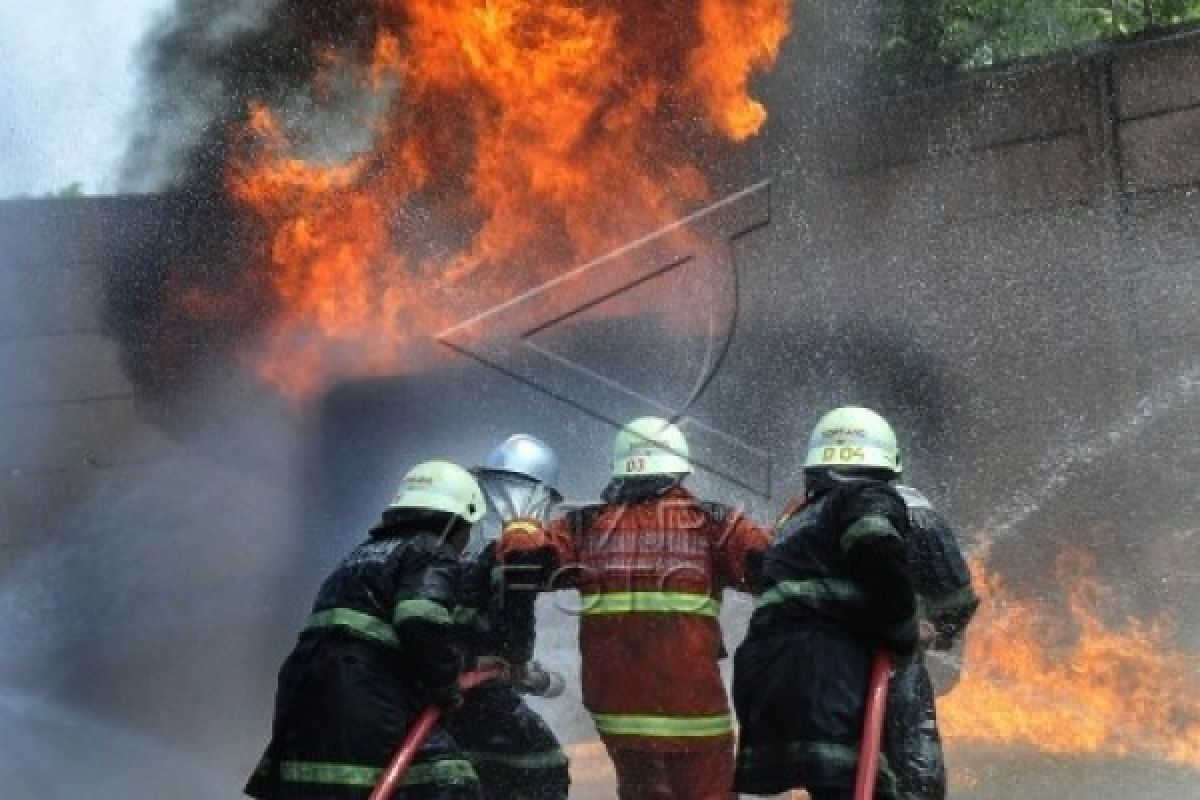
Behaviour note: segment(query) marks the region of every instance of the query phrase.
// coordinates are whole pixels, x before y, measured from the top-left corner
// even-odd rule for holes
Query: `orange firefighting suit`
[[[771,536],[739,513],[718,504],[703,503],[675,482],[641,496],[622,494],[618,501],[576,510],[544,530],[535,522],[518,521],[509,526],[501,541],[501,557],[510,565],[538,561],[546,571],[546,589],[579,589],[583,701],[616,766],[621,800],[725,800],[732,797],[732,723],[727,697],[718,669],[723,645],[718,620],[721,593],[724,588],[746,589],[746,555],[764,551]]]

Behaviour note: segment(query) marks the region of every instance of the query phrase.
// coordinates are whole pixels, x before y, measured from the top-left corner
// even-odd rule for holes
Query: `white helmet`
[[[692,473],[693,469],[689,460],[690,454],[686,439],[677,426],[664,419],[656,417],[641,417],[632,421],[617,435],[614,445],[613,476],[617,478],[658,475],[682,475]]]
[[[460,517],[471,524],[477,522],[485,515],[486,505],[482,491],[476,480],[468,471],[450,462],[436,460],[421,463],[414,467],[406,474],[387,510],[414,509],[449,513]]]
[[[842,407],[829,412],[822,417],[815,427],[810,438],[805,468],[866,468],[887,470],[896,475],[901,473],[900,457],[895,433],[887,421],[873,410],[860,407]]]

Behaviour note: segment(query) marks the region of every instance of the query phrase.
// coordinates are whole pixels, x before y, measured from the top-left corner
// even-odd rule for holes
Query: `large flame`
[[[368,61],[335,52],[321,54],[328,75],[314,84],[312,100],[350,78],[374,110],[361,121],[371,142],[348,157],[313,156],[312,131],[264,105],[252,109],[227,180],[232,194],[266,232],[255,270],[266,275],[273,301],[268,334],[257,356],[262,374],[294,395],[304,395],[336,378],[403,370],[415,356],[417,340],[477,309],[675,220],[708,198],[708,178],[700,165],[721,142],[741,141],[760,130],[767,112],[748,95],[751,75],[772,66],[788,28],[791,0],[673,0],[666,2],[535,0],[377,0],[377,23]]]
[[[984,602],[967,636],[966,671],[960,684],[938,705],[942,729],[950,743],[1020,744],[1048,752],[1141,757],[1200,768],[1200,672],[1196,658],[1173,647],[1169,619],[1141,620],[1128,616],[1115,620],[1121,606],[1117,595],[1096,578],[1091,558],[1076,554],[1059,558],[1056,571],[1066,599],[1060,606],[1018,600],[999,576],[986,570],[981,560],[974,564],[974,575]]]

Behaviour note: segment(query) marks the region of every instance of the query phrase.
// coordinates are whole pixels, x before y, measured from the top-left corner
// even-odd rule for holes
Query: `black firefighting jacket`
[[[918,632],[915,595],[907,568],[908,513],[902,498],[884,482],[857,480],[831,484],[779,525],[775,541],[763,556],[762,588],[747,636],[735,656],[733,695],[741,730],[735,788],[744,793],[772,794],[795,788],[846,790],[853,785],[871,660],[876,649],[885,647],[902,656],[913,652]],[[895,780],[885,756],[881,757],[878,796],[895,797]]]
[[[452,704],[457,698],[457,681],[462,665],[455,629],[474,615],[459,603],[460,567],[456,552],[428,527],[411,521],[380,526],[339,564],[321,587],[306,626],[280,672],[272,739],[260,764],[245,789],[248,795],[266,800],[359,800],[366,798],[420,711],[431,703]],[[396,798],[477,798],[478,786],[474,769],[440,727],[427,739]]]

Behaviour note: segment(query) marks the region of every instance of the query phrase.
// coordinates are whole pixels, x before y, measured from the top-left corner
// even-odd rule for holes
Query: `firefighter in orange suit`
[[[577,589],[580,593],[580,638],[583,700],[614,763],[620,800],[727,800],[732,797],[733,727],[727,698],[717,665],[723,654],[718,618],[722,589],[747,589],[747,557],[763,553],[771,536],[740,513],[722,505],[702,502],[681,485],[684,477],[692,472],[686,440],[678,427],[660,418],[645,417],[632,421],[615,439],[613,479],[602,495],[605,503],[576,510],[546,528],[531,519],[511,522],[501,538],[501,558],[509,565],[537,566],[544,573],[547,589]]]

